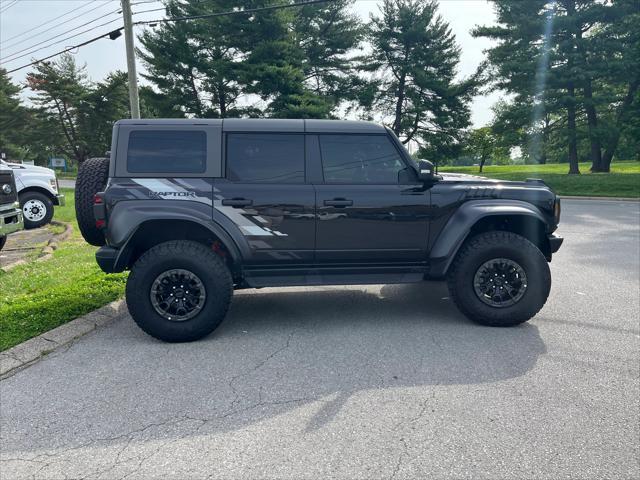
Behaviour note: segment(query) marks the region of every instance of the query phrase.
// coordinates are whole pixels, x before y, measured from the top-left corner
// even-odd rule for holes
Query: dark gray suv
[[[414,161],[389,128],[366,122],[315,120],[195,119],[187,120],[122,120],[114,125],[111,155],[109,159],[89,159],[80,168],[76,191],[76,209],[84,239],[100,247],[95,258],[106,273],[131,269],[127,286],[127,303],[132,317],[145,332],[167,341],[191,341],[209,334],[223,321],[234,289],[285,286],[421,282],[426,279],[446,279],[454,301],[469,318],[486,325],[507,326],[527,321],[542,308],[550,291],[551,279],[548,263],[563,241],[554,235],[560,216],[560,199],[541,181],[509,182],[464,175],[437,175],[429,161]]]

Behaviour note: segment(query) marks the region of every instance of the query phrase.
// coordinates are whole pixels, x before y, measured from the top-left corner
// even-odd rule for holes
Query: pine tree
[[[469,102],[477,83],[477,76],[458,83],[455,78],[460,56],[460,50],[448,24],[437,13],[437,1],[399,0],[384,0],[379,16],[371,16],[369,39],[373,50],[366,60],[364,67],[373,74],[375,88],[370,92],[371,108],[379,110],[384,119],[403,143],[416,142],[421,148],[421,153],[435,159],[451,154],[459,145],[461,131],[470,124]]]
[[[78,127],[78,109],[90,88],[84,66],[78,67],[73,56],[69,54],[64,54],[56,62],[43,62],[35,65],[35,71],[28,74],[27,79],[28,86],[37,94],[33,99],[33,103],[39,107],[43,115],[47,115],[55,120],[65,139],[65,153],[80,163],[86,158],[89,152],[85,143],[81,137]]]

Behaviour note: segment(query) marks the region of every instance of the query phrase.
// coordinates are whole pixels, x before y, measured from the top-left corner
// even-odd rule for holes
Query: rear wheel
[[[77,222],[81,233],[84,239],[90,244],[96,246],[103,246],[105,243],[104,232],[96,227],[93,209],[94,199],[95,194],[104,190],[108,179],[109,162],[109,158],[91,158],[86,160],[81,164],[79,169],[75,187],[75,205]]]
[[[185,342],[199,339],[211,333],[225,319],[233,289],[232,277],[224,261],[210,249],[204,245],[193,241],[171,241],[155,246],[142,255],[134,265],[128,278],[126,290],[126,299],[130,314],[141,329],[153,337],[169,342]]]
[[[53,217],[54,209],[53,203],[47,195],[39,192],[29,191],[19,195],[19,199],[22,210],[24,221],[24,225],[25,229],[29,229],[38,228],[49,223]]]
[[[543,307],[550,292],[551,278],[548,263],[538,248],[525,238],[511,232],[495,231],[480,234],[468,240],[458,253],[448,274],[448,285],[451,296],[458,307],[467,317],[478,323],[491,326],[513,326],[529,320]]]

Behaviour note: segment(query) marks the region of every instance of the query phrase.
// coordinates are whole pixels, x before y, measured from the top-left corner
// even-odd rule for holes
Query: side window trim
[[[319,158],[320,178],[322,183],[328,185],[349,185],[349,183],[330,183],[326,181],[324,174],[324,166],[322,153],[322,149],[320,145],[322,136],[334,136],[338,135],[347,136],[361,136],[382,137],[386,138],[393,147],[405,168],[410,170],[412,178],[411,183],[417,182],[415,171],[406,156],[407,155],[406,151],[401,151],[397,141],[387,133],[351,133],[329,132],[324,132],[316,134],[318,141],[317,145]],[[402,185],[405,183],[393,183],[377,184],[380,185]],[[361,183],[360,185],[368,185],[365,183]]]
[[[302,157],[303,179],[301,182],[282,182],[282,184],[297,185],[302,185],[310,183],[307,179],[307,149],[306,134],[303,132],[289,132],[267,131],[231,131],[229,132],[224,132],[222,140],[222,151],[223,177],[228,181],[233,183],[254,184],[276,184],[280,182],[266,182],[245,180],[235,181],[230,179],[229,170],[229,161],[228,157],[229,153],[228,142],[230,136],[241,135],[286,135],[303,136],[303,153]]]

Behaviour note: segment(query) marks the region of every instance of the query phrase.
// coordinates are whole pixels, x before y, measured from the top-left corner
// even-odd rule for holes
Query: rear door
[[[274,132],[230,132],[224,134],[224,153],[226,174],[224,179],[216,179],[214,186],[214,208],[234,222],[246,239],[251,249],[251,257],[245,262],[249,265],[278,265],[307,264],[313,261],[315,242],[315,194],[313,186],[305,182],[305,136],[303,132],[278,133]]]
[[[318,139],[324,183],[316,185],[317,209],[316,257],[319,262],[392,264],[421,262],[426,259],[429,196],[424,187],[394,141],[387,134],[319,134]]]

